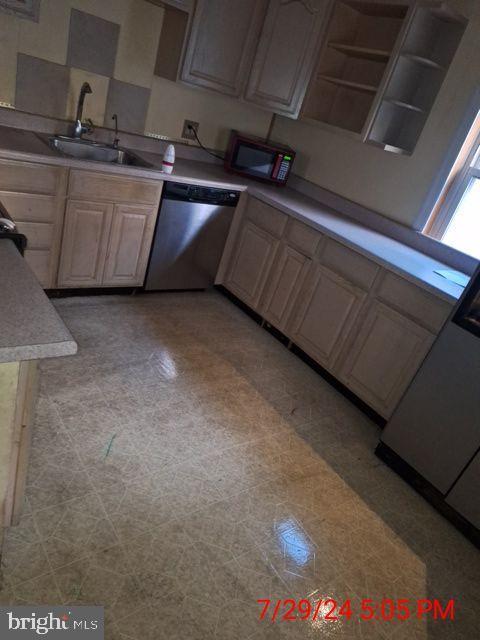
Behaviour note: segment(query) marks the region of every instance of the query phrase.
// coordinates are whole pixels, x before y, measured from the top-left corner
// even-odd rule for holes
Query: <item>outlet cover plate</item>
[[[185,120],[184,123],[181,137],[185,139],[190,139],[194,140],[195,136],[193,132],[187,127],[192,126],[193,126],[198,134],[199,124],[198,122],[187,120]]]

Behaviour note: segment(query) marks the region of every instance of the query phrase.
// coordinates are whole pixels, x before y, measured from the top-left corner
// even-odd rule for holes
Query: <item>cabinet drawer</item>
[[[0,190],[37,194],[56,194],[66,170],[61,168],[33,163],[28,163],[5,160],[0,160]]]
[[[33,250],[27,249],[24,253],[25,260],[43,287],[47,288],[51,286],[50,270],[51,258],[51,252],[47,250]]]
[[[85,199],[97,201],[106,201],[120,203],[131,203],[155,205],[159,200],[162,183],[160,181],[138,180],[127,179],[123,176],[115,176],[106,174],[75,170],[70,172],[69,189],[69,197],[77,199]]]
[[[379,266],[355,251],[348,248],[333,240],[329,239],[326,244],[321,257],[321,263],[328,268],[352,283],[366,290],[370,289],[380,269]]]
[[[293,219],[290,219],[287,231],[286,238],[289,244],[293,246],[300,252],[305,255],[310,257],[313,256],[323,236],[320,232],[304,224]]]
[[[267,204],[255,198],[250,198],[248,201],[246,211],[246,215],[255,225],[277,237],[281,237],[283,234],[288,221],[288,216],[282,212]]]
[[[54,222],[56,216],[59,200],[51,196],[14,193],[0,192],[0,201],[5,207],[15,222]]]
[[[430,329],[438,333],[450,312],[451,308],[450,304],[421,289],[417,286],[398,276],[392,273],[385,271],[377,293],[378,297],[392,306],[397,308],[403,313],[409,316]]]
[[[28,249],[48,249],[52,246],[53,240],[53,225],[46,223],[27,223],[19,222],[17,225],[18,231],[27,237],[27,245]]]

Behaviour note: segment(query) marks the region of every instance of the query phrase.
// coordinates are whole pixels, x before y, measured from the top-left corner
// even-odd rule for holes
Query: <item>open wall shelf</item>
[[[337,78],[325,75],[320,75],[319,79],[329,82],[336,85],[346,87],[351,89],[369,93],[376,93],[378,87],[372,85],[364,84],[340,78]]]
[[[337,42],[329,42],[328,46],[340,52],[350,56],[387,63],[391,55],[391,50],[377,49],[369,47],[353,45]]]
[[[313,76],[303,104],[302,117],[346,130],[373,144],[405,153],[413,151],[441,87],[466,27],[467,21],[449,9],[445,2],[424,0],[335,0],[316,72]]]
[[[432,6],[417,5],[414,9],[403,41],[401,45],[388,81],[385,87],[368,136],[368,141],[390,148],[397,148],[406,153],[412,153],[421,134],[429,114],[437,97],[466,27],[466,21],[452,13],[448,12],[445,6]]]
[[[303,117],[316,120],[360,134],[364,128],[391,57],[394,46],[408,10],[407,4],[352,0],[337,0],[334,4],[326,38],[326,42],[321,53],[316,75],[310,87],[304,104]],[[334,89],[326,90],[325,83],[334,84]]]

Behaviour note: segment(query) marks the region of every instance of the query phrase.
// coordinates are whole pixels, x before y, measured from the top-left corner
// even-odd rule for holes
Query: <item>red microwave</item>
[[[256,179],[279,185],[285,185],[287,180],[296,154],[289,148],[272,143],[268,143],[256,138],[250,137],[233,130],[230,135],[230,139],[224,162],[226,170]]]

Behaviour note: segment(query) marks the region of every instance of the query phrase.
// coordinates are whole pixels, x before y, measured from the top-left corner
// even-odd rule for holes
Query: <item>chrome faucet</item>
[[[113,114],[112,117],[113,122],[114,120],[115,126],[115,137],[113,142],[113,146],[114,148],[118,148],[119,141],[118,134],[118,118],[117,114]]]
[[[73,136],[75,138],[81,139],[83,133],[91,132],[93,129],[93,124],[91,120],[88,120],[88,127],[82,123],[83,109],[85,97],[86,94],[91,94],[92,90],[88,82],[84,82],[81,89],[78,101],[77,106],[76,118],[74,123]]]

